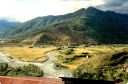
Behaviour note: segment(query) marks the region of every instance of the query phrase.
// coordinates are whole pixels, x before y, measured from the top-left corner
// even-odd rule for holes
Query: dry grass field
[[[87,52],[93,56],[94,55],[95,56],[96,55],[97,56],[98,55],[111,53],[122,50],[123,49],[124,49],[128,48],[128,45],[123,45],[117,46],[119,45],[116,46],[104,45],[101,45],[97,46],[93,46],[81,48],[75,48],[74,50],[74,54],[80,54],[84,52]]]
[[[60,58],[56,61],[63,65],[69,67],[67,68],[73,69],[80,65],[81,64],[87,62],[93,62],[98,64],[97,58],[98,60],[99,58],[109,56],[115,53],[116,52],[120,51],[124,49],[128,48],[128,45],[118,45],[114,46],[108,45],[101,45],[97,46],[83,47],[81,47],[73,48],[73,52],[71,54],[67,55],[66,55],[62,53],[59,54],[63,57],[58,57]],[[25,46],[25,47],[10,46],[8,47],[0,47],[0,51],[3,52],[7,53],[11,56],[15,56],[19,58],[19,59],[23,61],[34,62],[42,62],[48,59],[46,58],[48,57],[43,56],[44,53],[48,51],[52,51],[51,50],[56,48],[54,47],[50,47],[52,46],[41,48],[35,48],[37,47],[30,48]],[[74,59],[66,63],[62,63],[64,62],[66,58],[70,58],[69,59],[73,57],[74,55],[78,55],[78,56],[82,54],[83,53],[87,53],[85,52],[89,53],[90,56],[91,54],[91,58],[88,59],[84,57],[77,57]],[[66,50],[64,49],[60,50],[62,51]]]
[[[42,55],[44,54],[44,53],[51,50],[55,48],[56,47],[51,47],[37,48],[33,47],[35,48],[23,47],[19,47],[13,46],[11,47],[0,47],[0,51],[3,52],[7,53],[11,56],[15,56],[19,58],[19,59],[23,61],[26,61],[31,62],[29,61],[34,62],[42,62],[46,60],[48,58]]]

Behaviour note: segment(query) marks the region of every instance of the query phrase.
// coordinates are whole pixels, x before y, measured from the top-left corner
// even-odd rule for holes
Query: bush
[[[128,80],[128,73],[127,72],[123,72],[119,74],[119,78],[120,77],[124,79]]]
[[[66,67],[59,63],[54,63],[54,68],[57,69],[62,69]]]
[[[33,46],[29,46],[29,48],[35,48]]]
[[[10,76],[31,76],[38,77],[43,76],[44,73],[43,72],[40,68],[35,65],[30,64],[26,66],[18,67],[15,68],[11,67],[6,63],[0,63],[0,75],[3,76],[9,75]]]
[[[89,71],[88,69],[82,69],[84,70],[80,69],[76,68],[78,69],[75,69],[72,73],[73,76],[75,77],[87,79],[98,80],[99,80],[103,79],[101,80],[105,79],[105,76],[104,76],[102,71],[100,70],[95,70],[91,71],[93,70]]]
[[[73,61],[76,57],[75,56],[71,56],[66,58],[63,60],[63,63],[68,63]]]
[[[113,67],[109,66],[106,66],[98,68],[93,68],[93,66],[87,65],[83,66],[85,65],[82,65],[80,66],[74,70],[73,69],[72,74],[74,77],[83,78],[95,80],[113,80],[114,81],[118,79],[124,80],[128,80],[128,73],[126,72],[121,71],[121,67],[123,66],[119,65],[121,66],[111,66]]]
[[[61,47],[57,47],[59,48],[56,48],[56,50],[61,50]]]
[[[128,58],[128,52],[120,52],[113,54],[110,60],[109,66],[110,65],[111,66],[115,66],[119,64],[122,64],[126,62]]]
[[[62,52],[62,53],[66,55],[70,55],[73,51],[73,49],[68,49]]]
[[[29,64],[29,65],[15,68],[8,73],[7,75],[12,76],[28,76],[39,77],[44,75],[43,71],[38,67],[35,65]]]
[[[68,46],[68,48],[76,48],[76,46]]]
[[[0,63],[0,71],[4,71],[8,68],[8,64],[6,63]]]
[[[13,68],[9,67],[7,63],[0,63],[0,75],[3,76],[7,75],[7,73]]]
[[[68,57],[63,60],[63,63],[67,63],[71,62],[77,58],[81,57],[85,57],[85,55],[72,55]]]
[[[72,75],[75,77],[90,79],[93,79],[97,80],[101,79],[106,80],[114,80],[112,81],[119,80],[128,80],[128,72],[123,71],[122,69],[124,64],[128,65],[127,64],[127,61],[126,61],[128,58],[128,53],[126,52],[116,52],[116,53],[112,55],[111,53],[108,57],[108,55],[100,56],[95,59],[90,59],[92,60],[87,61],[76,68],[76,69],[72,71]]]

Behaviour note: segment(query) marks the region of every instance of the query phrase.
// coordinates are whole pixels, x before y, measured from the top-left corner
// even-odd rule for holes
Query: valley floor
[[[44,76],[49,77],[67,77],[65,76],[70,77],[71,75],[71,71],[67,69],[59,70],[55,69],[54,66],[54,62],[52,62],[56,60],[56,58],[55,57],[59,54],[55,51],[55,47],[51,47],[50,45],[50,47],[38,48],[35,47],[33,48],[25,46],[26,47],[21,47],[13,46],[9,47],[5,46],[7,47],[0,47],[0,62],[3,63],[7,63],[12,66],[15,67],[26,65],[32,64],[36,65],[41,68],[44,72],[45,73]]]
[[[20,47],[15,45],[13,46],[1,46],[0,49],[0,63],[5,62],[11,65],[11,66],[15,66],[33,64],[39,66],[44,72],[44,76],[49,77],[70,77],[72,76],[71,72],[75,69],[82,65],[83,64],[94,64],[93,68],[94,67],[102,66],[110,62],[105,60],[107,55],[109,59],[113,54],[114,54],[118,52],[125,51],[127,51],[128,49],[128,45],[124,44],[120,45],[116,45],[117,44],[113,45],[106,45],[88,46],[77,46],[73,47],[65,46],[60,47],[48,46],[40,46],[36,47],[28,46],[20,46]],[[127,65],[128,63],[126,62],[125,64]]]

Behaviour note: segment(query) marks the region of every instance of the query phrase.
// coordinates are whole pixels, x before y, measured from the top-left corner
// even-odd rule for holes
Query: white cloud
[[[94,6],[105,3],[102,1],[104,0],[0,0],[0,17],[6,17],[13,18],[20,21],[25,21],[39,16],[54,15],[58,15],[65,14],[71,12],[73,12],[81,8],[87,8],[89,6]]]

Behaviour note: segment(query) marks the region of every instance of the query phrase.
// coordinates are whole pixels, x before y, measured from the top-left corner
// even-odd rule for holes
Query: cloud
[[[54,15],[60,15],[68,13],[73,12],[81,8],[86,8],[90,6],[94,6],[98,5],[103,4],[103,1],[101,0],[96,0],[96,3],[95,0],[0,0],[0,17],[12,17],[17,20],[22,21],[26,21],[34,18],[39,16]]]
[[[18,21],[17,21],[15,17],[0,17],[0,20],[5,20],[11,22],[20,22]]]
[[[90,6],[93,6],[102,10],[110,10],[115,11],[119,13],[128,13],[128,0],[0,0],[0,17],[5,17],[20,21],[24,22],[25,21],[32,19],[39,16],[54,15],[60,15],[73,12],[81,8],[86,8]]]
[[[123,6],[121,5],[125,4],[128,0],[103,0],[107,3],[106,4],[105,6],[114,7]]]
[[[91,1],[89,0],[60,0],[63,1]]]
[[[103,0],[105,3],[101,5],[95,6],[98,8],[104,10],[110,10],[120,13],[128,13],[128,0]]]

